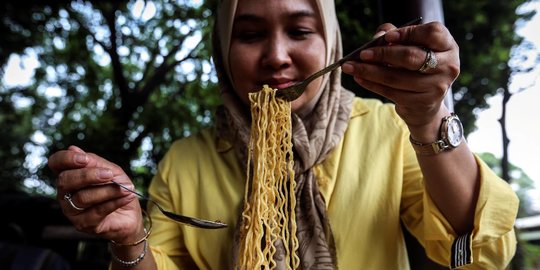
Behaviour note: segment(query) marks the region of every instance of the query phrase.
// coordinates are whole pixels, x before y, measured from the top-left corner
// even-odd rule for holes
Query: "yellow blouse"
[[[424,246],[429,257],[442,265],[450,265],[452,243],[458,237],[425,192],[415,154],[408,140],[408,130],[391,105],[382,103],[376,100],[355,99],[349,125],[343,140],[322,164],[314,169],[320,189],[326,201],[328,216],[336,243],[338,268],[343,269],[409,269],[408,257],[400,224],[400,220]],[[149,209],[154,225],[149,241],[159,269],[230,269],[235,228],[241,212],[241,202],[243,198],[245,175],[231,145],[217,138],[214,129],[208,129],[198,134],[175,142],[159,165],[159,171],[150,185],[149,194],[167,209],[186,215],[212,220],[219,220],[228,224],[227,229],[207,230],[183,225],[170,221],[154,208]],[[496,176],[481,160],[477,158],[481,175],[481,187],[476,209],[475,226],[472,236],[473,263],[459,269],[504,269],[515,252],[516,242],[513,227],[518,207],[518,199],[508,184]]]

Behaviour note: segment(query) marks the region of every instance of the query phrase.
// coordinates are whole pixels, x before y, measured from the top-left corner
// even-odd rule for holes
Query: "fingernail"
[[[86,155],[84,154],[75,154],[74,159],[76,163],[81,164],[86,164],[88,161],[88,159]]]
[[[350,73],[349,74],[353,72],[354,70],[354,66],[348,63],[346,63],[342,65],[342,71],[346,73]]]
[[[385,31],[380,31],[376,33],[373,37],[374,38],[376,38],[385,34],[387,32]]]
[[[99,169],[97,173],[99,178],[104,179],[112,178],[113,176],[112,171],[108,169]]]
[[[369,50],[364,50],[360,52],[360,58],[363,60],[369,60],[373,59],[374,55],[374,54],[373,50],[371,50],[367,49]]]

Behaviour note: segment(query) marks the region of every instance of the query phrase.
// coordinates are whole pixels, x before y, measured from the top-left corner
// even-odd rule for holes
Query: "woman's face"
[[[248,93],[260,90],[265,83],[272,88],[284,88],[304,79],[324,67],[326,51],[323,28],[320,15],[315,1],[305,0],[239,0],[234,20],[229,55],[229,60],[233,86],[236,92],[245,103],[249,104]],[[292,102],[293,111],[301,107],[314,97],[320,86],[322,78],[311,82],[301,97]]]

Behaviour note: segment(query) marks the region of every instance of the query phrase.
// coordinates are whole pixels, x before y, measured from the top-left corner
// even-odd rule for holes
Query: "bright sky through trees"
[[[507,129],[510,140],[509,151],[509,161],[523,170],[536,184],[537,191],[533,194],[535,202],[535,208],[540,210],[540,112],[540,69],[538,65],[532,72],[518,76],[513,77],[510,88],[513,92],[522,87],[527,86],[527,89],[512,96],[508,104],[507,113]],[[498,120],[501,115],[502,94],[489,99],[490,108],[480,113],[477,122],[478,129],[469,136],[468,141],[473,152],[489,152],[498,157],[502,157],[502,141],[501,128]],[[523,11],[533,10],[537,12],[533,18],[517,30],[518,34],[533,43],[536,49],[530,52],[532,60],[540,58],[540,1],[535,1],[522,7]]]

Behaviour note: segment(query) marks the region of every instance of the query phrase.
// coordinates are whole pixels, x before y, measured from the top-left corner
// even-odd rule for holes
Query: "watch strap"
[[[435,155],[449,148],[449,146],[442,140],[438,140],[434,142],[430,143],[422,143],[413,139],[410,135],[409,139],[416,153],[420,155]]]

